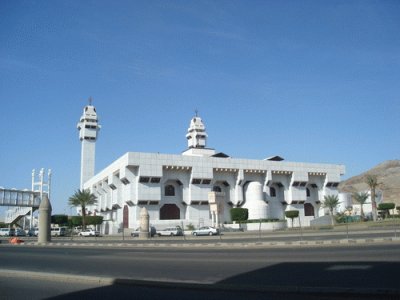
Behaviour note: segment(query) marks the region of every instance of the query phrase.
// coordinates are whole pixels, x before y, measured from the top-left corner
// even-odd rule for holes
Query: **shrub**
[[[388,210],[393,209],[395,208],[395,204],[393,203],[381,203],[378,205],[378,209],[381,210]]]
[[[291,219],[296,218],[299,216],[299,211],[297,210],[288,210],[290,211],[285,211],[285,215],[286,217]]]
[[[248,209],[244,208],[232,208],[230,211],[232,221],[240,222],[244,222],[245,221],[248,219]]]
[[[186,226],[187,230],[191,231],[195,230],[195,226],[191,223]]]
[[[247,220],[246,224],[247,223],[261,223],[259,222],[263,223],[276,222],[281,222],[284,220],[274,219],[253,219],[251,220]]]

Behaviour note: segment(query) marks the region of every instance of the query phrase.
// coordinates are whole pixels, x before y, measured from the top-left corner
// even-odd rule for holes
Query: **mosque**
[[[104,221],[101,230],[102,234],[114,234],[125,228],[135,229],[139,226],[141,208],[145,207],[149,214],[151,224],[159,229],[173,225],[218,226],[231,222],[230,209],[236,207],[248,208],[249,219],[285,219],[285,210],[299,210],[303,226],[308,226],[312,220],[325,215],[326,211],[322,204],[325,195],[338,195],[338,186],[345,169],[344,165],[311,163],[288,162],[278,155],[261,160],[233,158],[224,153],[207,147],[207,133],[203,120],[196,114],[190,121],[186,136],[188,150],[180,154],[168,154],[128,152],[113,162],[99,173],[95,174],[95,146],[100,128],[95,107],[90,103],[85,108],[77,126],[81,143],[81,189],[88,189],[97,196],[98,203],[88,208],[87,214],[104,216]]]

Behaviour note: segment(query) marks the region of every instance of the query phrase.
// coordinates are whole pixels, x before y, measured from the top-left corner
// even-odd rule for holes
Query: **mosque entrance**
[[[180,218],[180,210],[178,206],[174,204],[164,204],[160,209],[160,220],[181,219]]]

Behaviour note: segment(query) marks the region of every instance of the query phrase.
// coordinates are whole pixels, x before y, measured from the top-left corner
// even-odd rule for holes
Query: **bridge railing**
[[[11,223],[18,219],[31,213],[31,209],[33,208],[27,207],[21,207],[17,206],[19,207],[13,207],[13,209],[6,210],[5,223]]]

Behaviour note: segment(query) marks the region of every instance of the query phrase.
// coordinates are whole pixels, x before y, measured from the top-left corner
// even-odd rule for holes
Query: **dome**
[[[201,118],[196,116],[191,119],[190,126],[188,130],[189,132],[195,130],[200,130],[205,131],[205,127],[203,122]]]

